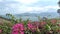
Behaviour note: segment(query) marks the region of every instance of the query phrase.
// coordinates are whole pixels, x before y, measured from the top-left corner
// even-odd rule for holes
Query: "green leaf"
[[[50,31],[51,29],[51,27],[47,24],[45,27],[46,30]]]

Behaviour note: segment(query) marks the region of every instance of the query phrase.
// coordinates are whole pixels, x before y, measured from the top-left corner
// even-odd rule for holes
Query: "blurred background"
[[[23,20],[27,19],[34,20],[38,20],[37,17],[38,16],[42,17],[41,18],[45,17],[50,18],[59,18],[59,14],[57,12],[58,8],[59,10],[58,1],[60,0],[0,0],[0,16],[5,17],[3,18],[8,18],[6,15],[7,13],[12,14],[17,18],[23,17],[22,18]]]

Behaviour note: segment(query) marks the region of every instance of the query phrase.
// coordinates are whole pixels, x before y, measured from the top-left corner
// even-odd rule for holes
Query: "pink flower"
[[[17,30],[16,32],[14,31],[13,30],[12,34],[19,34],[19,32]]]
[[[28,25],[28,29],[31,29],[33,27],[31,23],[26,24]]]
[[[56,24],[59,26],[60,26],[60,24]]]
[[[0,33],[2,33],[2,30],[0,28]]]
[[[47,23],[43,21],[43,22],[40,23],[41,26],[43,26]]]
[[[58,20],[52,19],[51,22],[53,24],[55,24],[57,21]]]
[[[36,31],[36,26],[34,24],[30,23],[26,24],[28,25],[28,29],[33,32]]]
[[[46,26],[46,22],[42,21],[41,23],[40,21],[39,29],[45,28],[44,27],[45,24]]]
[[[34,24],[35,26],[39,27],[40,23],[37,21],[35,21]]]
[[[21,23],[17,24],[16,24],[11,28],[13,29],[12,34],[16,33],[15,34],[21,33],[19,34],[21,34],[25,33],[24,32],[24,25]],[[22,33],[22,32],[23,32],[23,33]]]
[[[56,32],[60,32],[60,29],[57,29]]]
[[[21,31],[21,34],[23,34],[25,33]]]

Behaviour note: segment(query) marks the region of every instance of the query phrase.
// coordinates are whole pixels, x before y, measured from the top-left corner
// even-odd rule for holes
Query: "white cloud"
[[[59,9],[59,7],[57,6],[47,6],[44,8],[50,8],[55,9]]]
[[[49,9],[55,9],[55,10],[59,8],[58,6],[53,6],[51,5],[51,6],[50,5],[49,6],[39,7],[38,6],[35,6],[33,5],[33,7],[30,6],[26,6],[32,4],[32,3],[37,3],[38,2],[40,3],[40,2],[43,2],[44,1],[45,2],[45,1],[48,2],[48,1],[51,1],[51,0],[6,0],[6,1],[14,1],[15,2],[15,1],[17,2],[20,3],[20,4],[8,4],[6,6],[8,6],[9,8],[15,8],[17,10],[16,13],[32,12],[31,11],[44,11],[45,12],[45,11],[48,11]],[[1,3],[3,0],[0,0]],[[53,1],[55,2],[55,0],[52,0]],[[56,0],[57,2],[58,0]],[[21,4],[21,5],[20,5]]]
[[[29,4],[34,3],[39,1],[41,0],[14,0],[23,4]]]
[[[22,11],[26,11],[27,12],[32,11],[36,11],[43,10],[43,8],[41,7],[28,7],[24,6],[26,7],[20,7],[19,10]]]
[[[56,6],[51,6],[39,7],[32,7],[22,6],[18,9],[18,13],[20,10],[20,13],[30,12],[35,11],[40,11],[41,13],[41,11],[45,12],[49,10],[49,9],[53,9],[56,10],[60,7]]]
[[[6,4],[4,5],[10,8],[16,8],[16,9],[21,6],[19,4],[15,4],[11,3],[13,4]]]

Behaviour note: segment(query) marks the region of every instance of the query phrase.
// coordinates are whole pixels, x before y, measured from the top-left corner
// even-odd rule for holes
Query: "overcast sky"
[[[55,11],[59,8],[57,2],[59,1],[57,0],[0,0],[0,14],[9,13],[16,14],[29,12],[37,12],[35,13],[42,12],[48,12]]]

